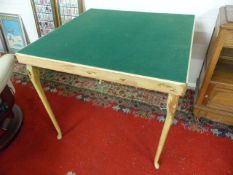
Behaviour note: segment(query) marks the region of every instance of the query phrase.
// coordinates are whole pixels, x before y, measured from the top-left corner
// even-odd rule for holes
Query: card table
[[[28,74],[38,94],[39,95],[58,134],[58,139],[62,139],[62,133],[40,83],[39,68],[42,68],[79,75],[105,81],[113,82],[135,87],[162,92],[168,94],[166,119],[163,127],[154,161],[154,165],[158,170],[159,166],[158,162],[177,108],[179,97],[184,95],[186,91],[189,72],[195,17],[191,15],[159,13],[135,12],[112,10],[90,9],[78,17],[45,36],[39,39],[15,54],[19,62],[27,65]]]

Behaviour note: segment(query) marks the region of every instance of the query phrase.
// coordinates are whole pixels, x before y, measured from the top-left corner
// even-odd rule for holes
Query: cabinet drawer
[[[220,85],[212,83],[210,83],[206,94],[204,102],[206,106],[216,109],[229,112],[233,112],[233,89],[231,88],[224,87]]]

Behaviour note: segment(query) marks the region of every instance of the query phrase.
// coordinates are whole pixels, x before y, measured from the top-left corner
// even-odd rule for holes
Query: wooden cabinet
[[[194,115],[197,117],[205,117],[212,120],[224,123],[233,125],[233,6],[226,6],[221,8],[220,7],[218,18],[216,24],[204,62],[202,66],[201,72],[197,82],[195,98],[194,111]]]

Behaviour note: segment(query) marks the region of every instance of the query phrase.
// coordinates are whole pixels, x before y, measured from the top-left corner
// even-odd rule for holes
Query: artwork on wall
[[[13,53],[14,53],[23,48],[27,45],[26,37],[25,36],[25,32],[23,26],[22,21],[19,15],[7,14],[0,14],[0,24],[2,29],[3,37],[4,38],[6,42],[6,46],[8,50],[8,52]]]
[[[54,5],[54,4],[53,0],[31,0],[31,2],[35,19],[37,26],[37,28],[39,36],[43,36],[47,34],[48,33],[53,30],[58,26],[55,14]]]
[[[81,5],[79,0],[58,0],[59,15],[60,19],[62,25],[76,17],[79,16],[80,12],[78,11],[81,11],[80,7]]]
[[[36,24],[37,24],[37,28],[38,34],[39,36],[43,36],[61,25],[62,25],[76,17],[81,13],[83,12],[83,0],[31,0],[32,7]]]
[[[0,55],[7,52],[7,49],[5,39],[4,39],[1,27],[0,25]]]

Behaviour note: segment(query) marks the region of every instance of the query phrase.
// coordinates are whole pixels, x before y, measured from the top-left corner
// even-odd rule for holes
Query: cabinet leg
[[[165,122],[163,128],[162,133],[160,137],[159,143],[157,149],[157,150],[154,161],[154,165],[156,169],[159,169],[159,164],[158,162],[162,151],[168,134],[170,128],[172,124],[173,120],[178,104],[179,96],[174,95],[170,94],[168,95],[167,104],[167,113]]]
[[[30,78],[32,83],[36,90],[45,108],[54,126],[58,134],[57,137],[57,139],[61,139],[62,137],[62,135],[61,130],[57,121],[50,106],[43,89],[41,85],[40,78],[39,69],[35,67],[28,65],[27,64],[27,69],[29,77]]]

